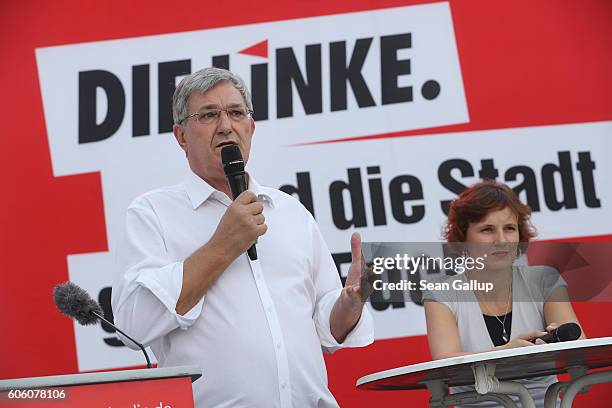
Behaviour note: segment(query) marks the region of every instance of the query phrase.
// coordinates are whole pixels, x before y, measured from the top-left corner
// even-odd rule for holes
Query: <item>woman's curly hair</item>
[[[447,221],[443,233],[443,238],[448,242],[465,242],[467,237],[467,231],[469,224],[481,221],[490,211],[510,208],[517,217],[520,242],[528,242],[537,234],[530,222],[531,209],[520,201],[512,189],[506,185],[492,180],[485,180],[471,186],[463,192],[451,203]]]

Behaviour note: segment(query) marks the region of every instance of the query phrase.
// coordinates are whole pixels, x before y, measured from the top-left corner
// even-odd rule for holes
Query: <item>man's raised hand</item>
[[[373,291],[372,283],[375,276],[374,275],[371,266],[366,265],[365,261],[362,255],[361,246],[361,235],[356,232],[351,235],[351,252],[352,260],[345,283],[343,294],[352,303],[356,305],[364,303],[369,296]]]

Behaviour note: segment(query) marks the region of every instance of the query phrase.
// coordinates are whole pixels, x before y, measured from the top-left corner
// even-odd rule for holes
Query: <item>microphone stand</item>
[[[147,363],[147,367],[148,369],[152,368],[149,357],[148,356],[143,345],[132,338],[112,323],[106,319],[105,318],[102,314],[96,311],[91,311],[91,314],[95,316],[104,322],[109,325],[124,336],[130,340],[139,347],[142,351],[146,359]]]

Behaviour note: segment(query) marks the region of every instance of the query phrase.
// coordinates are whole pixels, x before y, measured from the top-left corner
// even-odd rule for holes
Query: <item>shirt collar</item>
[[[231,202],[225,194],[215,189],[204,180],[192,171],[190,171],[184,182],[185,187],[194,211],[196,209],[206,201],[211,198],[216,198],[220,201],[228,205]],[[249,172],[249,190],[253,192],[257,195],[259,201],[269,204],[271,208],[274,208],[274,203],[272,197],[267,193],[267,188],[260,185]]]

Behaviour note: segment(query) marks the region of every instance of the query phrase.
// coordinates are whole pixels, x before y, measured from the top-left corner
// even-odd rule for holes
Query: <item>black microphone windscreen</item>
[[[222,148],[221,153],[221,157],[224,168],[225,175],[230,175],[239,172],[244,172],[244,161],[240,150],[237,145],[227,145]]]
[[[82,325],[92,325],[97,323],[99,319],[91,312],[96,312],[103,315],[102,309],[96,301],[90,297],[86,291],[77,285],[71,282],[66,282],[63,284],[57,285],[54,289],[54,301],[57,308],[64,314],[75,320]]]
[[[562,341],[571,341],[576,340],[582,335],[581,329],[579,325],[575,323],[567,323],[560,325],[557,329],[557,337]]]

